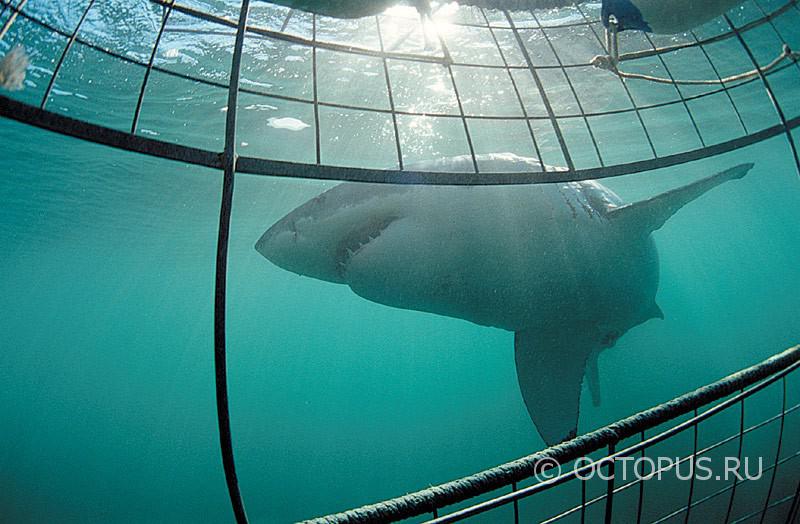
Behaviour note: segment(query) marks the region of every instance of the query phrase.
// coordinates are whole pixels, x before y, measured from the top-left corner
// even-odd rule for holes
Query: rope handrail
[[[309,524],[337,524],[361,522],[386,522],[404,519],[432,512],[438,508],[458,503],[530,478],[538,472],[537,467],[545,459],[564,464],[624,440],[744,389],[783,371],[793,370],[800,367],[800,344],[754,365],[732,374],[720,380],[581,436],[569,441],[469,476],[381,502],[335,514],[304,521]]]
[[[606,45],[608,54],[596,56],[591,60],[591,65],[596,68],[606,70],[623,79],[635,79],[670,85],[719,85],[751,79],[768,73],[777,67],[785,60],[796,62],[800,59],[800,54],[792,50],[789,45],[784,43],[780,52],[776,57],[763,67],[757,65],[754,69],[722,78],[712,79],[676,79],[623,71],[619,68],[621,61],[633,58],[632,53],[625,57],[619,53],[619,27],[616,18],[612,15],[609,21],[609,26],[606,32]],[[659,47],[652,50],[651,55],[661,55],[672,50],[675,46]],[[731,23],[731,35],[736,35],[738,31]],[[784,7],[790,6],[795,2],[791,2]],[[770,20],[766,16],[763,20]]]
[[[619,60],[622,61],[634,60],[694,47],[699,45],[704,46],[733,38],[736,36],[736,32],[747,32],[762,25],[770,23],[797,5],[799,0],[789,0],[786,4],[762,17],[736,28],[736,30],[726,31],[720,34],[704,39],[696,39],[696,42],[688,42],[664,46],[655,47],[638,51],[623,53],[619,55]]]
[[[668,465],[654,469],[653,475],[657,475],[674,469],[696,458],[707,454],[735,440],[740,436],[738,432],[697,451],[681,457]],[[778,421],[784,416],[800,410],[800,404],[796,404],[782,413],[768,418],[750,426],[741,432],[741,435],[746,435],[762,428],[773,422]],[[608,495],[604,493],[580,505],[572,507],[540,524],[549,524],[569,515],[580,511],[582,507],[587,508],[606,499]],[[622,492],[645,481],[645,479],[637,478],[615,488],[614,494]],[[731,490],[733,486],[729,486],[711,495],[718,496]],[[800,458],[800,450],[793,455],[783,460],[787,461],[796,458]],[[765,471],[774,469],[774,465],[763,470]],[[682,511],[678,509],[674,514],[678,514]],[[697,506],[694,502],[691,506]],[[685,506],[682,510],[686,510]]]
[[[636,79],[665,84],[684,85],[717,85],[750,79],[769,72],[777,67],[785,60],[789,60],[796,61],[800,60],[800,53],[791,50],[789,46],[784,43],[781,53],[766,65],[749,71],[718,79],[703,80],[699,79],[673,79],[644,74],[621,71],[618,66],[619,65],[618,58],[603,55],[595,57],[592,62],[595,67],[609,71],[621,78],[630,79]]]

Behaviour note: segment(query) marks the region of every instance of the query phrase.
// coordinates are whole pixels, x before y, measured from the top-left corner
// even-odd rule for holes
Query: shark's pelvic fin
[[[582,383],[588,359],[596,348],[578,343],[559,352],[549,339],[533,331],[520,331],[515,333],[515,357],[519,386],[530,416],[547,445],[553,445],[575,437],[577,431]]]
[[[650,315],[648,319],[654,318],[662,320],[664,320],[665,317],[663,311],[660,307],[656,302],[653,302],[652,307],[651,305]]]
[[[754,164],[748,163],[739,165],[697,181],[655,196],[649,199],[625,205],[608,211],[608,216],[613,219],[628,220],[633,221],[648,233],[661,228],[668,219],[682,207],[717,186],[727,181],[742,178],[751,170]]]

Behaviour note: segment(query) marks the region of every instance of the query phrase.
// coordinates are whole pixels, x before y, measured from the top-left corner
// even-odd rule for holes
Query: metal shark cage
[[[695,30],[670,37],[617,30],[603,23],[599,4],[548,1],[483,0],[484,7],[460,6],[448,15],[447,28],[426,26],[414,12],[394,11],[346,22],[253,0],[152,0],[135,3],[80,0],[68,3],[69,13],[55,16],[52,4],[41,0],[0,0],[0,51],[7,56],[19,45],[30,62],[22,90],[0,91],[0,115],[34,126],[128,151],[219,169],[223,175],[216,266],[214,337],[217,408],[224,469],[236,520],[247,522],[235,470],[226,388],[226,273],[232,197],[237,174],[400,184],[531,184],[607,178],[662,169],[717,156],[773,139],[785,140],[800,171],[795,130],[800,125],[800,105],[796,103],[800,69],[792,45],[800,47],[800,5],[795,1],[748,0],[736,9]],[[796,443],[783,439],[786,417],[800,408],[787,404],[787,380],[796,379],[800,349],[794,349],[689,394],[541,453],[466,478],[372,506],[316,520],[317,522],[378,522],[428,515],[434,522],[454,522],[503,506],[513,508],[511,519],[520,521],[520,507],[527,498],[569,483],[583,483],[581,502],[546,522],[577,516],[582,522],[591,508],[604,505],[604,521],[613,520],[619,493],[638,489],[638,521],[647,494],[646,482],[609,482],[605,494],[587,499],[586,483],[574,471],[523,487],[545,457],[563,465],[600,451],[607,459],[641,454],[683,432],[694,432],[694,448],[680,460],[686,462],[769,424],[779,425],[778,454],[769,469],[770,485],[762,507],[745,516],[730,513],[739,482],[698,499],[693,481],[685,504],[657,521],[686,519],[709,499],[729,496],[727,521],[763,520],[781,510],[787,522],[797,522],[800,491],[772,499],[776,474],[800,453]],[[255,137],[243,123],[253,105],[289,108],[312,124],[302,123],[314,135],[288,159],[279,149],[279,139],[263,126]],[[404,167],[420,159],[409,123],[421,121],[436,131],[425,137],[439,151],[472,157],[472,173],[407,171]],[[477,156],[491,151],[489,137],[501,130],[516,152],[541,159],[543,171],[530,173],[485,173]],[[331,130],[350,117],[378,123],[382,133],[368,133],[351,147],[378,148],[384,158],[341,157]],[[329,91],[325,85],[326,64],[347,64],[352,72],[369,63],[370,85],[359,88],[380,96],[380,102]],[[774,382],[784,389],[779,413],[754,425],[744,425],[745,403]],[[696,436],[699,428],[716,414],[740,410],[740,431],[700,449]],[[191,67],[177,60],[168,51],[169,39],[188,36],[218,59],[209,67]],[[437,75],[446,98],[425,104],[414,98],[414,75]],[[273,60],[300,53],[302,60],[283,60],[283,75],[270,70],[270,82],[257,81]],[[682,122],[680,142],[666,140],[663,119]],[[186,99],[181,97],[202,88],[194,114],[178,112]],[[198,119],[209,117],[211,131],[200,136],[187,131]],[[153,102],[166,94],[172,97],[171,112]],[[453,504],[474,502],[441,517],[439,511]],[[475,502],[475,498],[509,487],[509,492]],[[431,20],[437,21],[443,5],[433,5]],[[615,468],[613,460],[585,467]],[[93,96],[72,96],[78,87]],[[260,63],[254,57],[261,52],[269,57]]]

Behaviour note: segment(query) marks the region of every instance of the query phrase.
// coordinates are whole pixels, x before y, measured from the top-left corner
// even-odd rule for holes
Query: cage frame
[[[575,168],[537,71],[548,66],[535,66],[522,43],[519,28],[506,10],[505,17],[525,57],[526,66],[510,66],[503,56],[505,70],[529,69],[548,113],[545,117],[529,117],[516,86],[515,90],[537,152],[531,119],[549,120],[557,136],[567,169],[528,173],[480,173],[467,126],[467,118],[458,96],[459,115],[443,115],[462,120],[476,173],[404,171],[396,116],[405,113],[395,109],[389,87],[390,112],[394,123],[399,169],[373,169],[325,165],[320,162],[319,107],[327,106],[348,109],[362,108],[318,101],[315,66],[313,85],[317,157],[315,164],[295,163],[241,155],[237,147],[236,126],[239,93],[246,93],[288,99],[279,95],[258,93],[240,86],[242,54],[246,34],[310,45],[315,57],[318,48],[381,58],[388,79],[387,58],[437,63],[447,68],[457,93],[451,66],[460,65],[445,56],[439,58],[384,51],[382,39],[379,51],[316,41],[316,14],[312,40],[248,25],[250,0],[242,0],[237,21],[180,4],[177,0],[148,0],[163,8],[162,20],[149,60],[144,63],[80,38],[80,28],[96,0],[89,0],[74,30],[69,33],[25,12],[26,0],[0,0],[0,16],[11,13],[0,28],[0,39],[19,16],[67,39],[39,107],[0,94],[0,116],[58,133],[128,151],[215,169],[223,173],[216,257],[214,311],[214,350],[216,397],[221,455],[235,521],[248,522],[236,474],[227,391],[226,305],[228,248],[235,177],[239,174],[340,181],[405,184],[488,185],[531,184],[595,180],[657,170],[720,155],[776,137],[785,135],[800,173],[800,156],[792,133],[800,124],[800,116],[787,118],[765,74],[742,34],[772,21],[792,8],[800,11],[797,0],[791,0],[778,9],[738,28],[726,14],[729,31],[702,41],[694,34],[694,42],[630,54],[626,60],[655,56],[662,60],[663,53],[691,47],[697,47],[734,37],[745,50],[781,122],[734,139],[660,157],[656,154],[652,159],[607,165],[590,168]],[[438,510],[466,498],[463,492],[456,497],[446,487],[465,481],[475,495],[490,491],[491,482],[475,480],[493,475],[508,464],[413,495],[421,499],[408,506],[410,496],[314,520],[310,522],[382,522],[431,513],[434,523],[455,522],[500,505],[513,504],[516,522],[519,518],[518,500],[570,479],[565,478],[518,489],[518,483],[530,476],[531,461],[547,456],[564,462],[606,447],[608,458],[641,451],[660,441],[697,425],[707,418],[737,404],[741,406],[741,422],[738,439],[756,427],[744,428],[744,400],[775,381],[783,380],[783,407],[781,413],[764,423],[780,420],[782,439],[784,417],[800,406],[786,407],[786,376],[800,367],[800,345],[696,391],[573,440],[520,460],[527,465],[515,473],[502,476],[503,483],[493,488],[511,486],[512,493],[441,517]],[[76,42],[112,57],[146,68],[129,132],[70,117],[45,108],[65,58]],[[139,135],[136,130],[150,73],[154,71],[226,89],[228,98],[223,151],[214,151]],[[228,84],[192,77],[154,64],[155,54],[171,13],[177,12],[236,31]],[[612,521],[614,494],[632,485],[616,487],[611,479],[605,496],[586,501],[566,512],[583,511],[590,505],[605,500],[605,522]],[[680,103],[717,93],[726,93],[735,86],[757,81],[753,79],[705,93],[645,107],[634,105],[632,111]],[[647,440],[646,430],[693,411],[695,417]],[[789,520],[800,514],[800,483],[791,501]],[[639,433],[641,442],[617,452],[616,444]],[[701,501],[692,501],[693,484],[684,510],[687,516]],[[700,414],[698,409],[736,392],[741,392]],[[761,513],[762,517],[770,507],[769,493]],[[593,26],[583,12],[583,21],[575,25]],[[705,451],[697,449],[696,438],[692,458]],[[798,66],[791,61],[776,70]],[[737,484],[730,486],[732,504]],[[780,463],[775,459],[772,481]],[[578,119],[591,116],[581,110]],[[559,60],[558,69],[570,68]],[[397,505],[414,509],[392,510]],[[640,495],[645,483],[639,482]]]

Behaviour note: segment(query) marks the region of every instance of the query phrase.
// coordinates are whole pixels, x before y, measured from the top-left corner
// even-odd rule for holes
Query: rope
[[[643,74],[626,72],[619,69],[620,62],[634,57],[635,53],[619,55],[619,37],[618,22],[612,14],[609,20],[609,27],[606,31],[606,36],[608,55],[600,55],[593,58],[590,63],[596,68],[607,70],[619,77],[625,79],[638,79],[657,83],[675,85],[718,85],[745,80],[766,74],[780,65],[783,61],[788,59],[797,62],[800,58],[800,53],[793,51],[787,44],[783,45],[781,53],[765,66],[756,68],[746,72],[722,78],[707,80],[681,79],[674,79]],[[670,48],[655,48],[656,54],[670,51]]]

